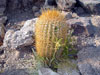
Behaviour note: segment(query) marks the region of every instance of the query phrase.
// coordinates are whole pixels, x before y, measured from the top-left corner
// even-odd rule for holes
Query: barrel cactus
[[[36,22],[35,38],[36,42],[36,46],[37,54],[40,56],[50,58],[54,55],[53,54],[57,52],[57,48],[56,47],[57,43],[55,43],[56,41],[56,39],[62,39],[61,43],[62,41],[62,44],[65,40],[67,36],[68,30],[68,25],[66,25],[66,20],[64,15],[60,13],[62,12],[59,11],[54,9],[50,10],[46,10],[42,12],[42,13]]]

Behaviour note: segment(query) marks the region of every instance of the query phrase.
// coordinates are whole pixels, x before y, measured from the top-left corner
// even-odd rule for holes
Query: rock
[[[57,73],[52,71],[51,69],[47,68],[42,68],[38,70],[39,75],[60,75],[58,74]]]
[[[57,4],[59,9],[65,10],[69,10],[73,8],[74,8],[75,4],[76,4],[76,0],[56,0]]]
[[[95,29],[94,29],[94,26],[92,25],[92,23],[91,23],[91,18],[90,17],[77,17],[77,18],[73,18],[66,21],[68,25],[70,25],[72,28],[75,28],[75,30],[77,30],[76,32],[78,31],[77,35],[79,33],[80,34],[81,33],[82,34],[82,33],[85,33],[85,35],[87,35],[90,36],[95,34]],[[81,31],[80,29],[82,29],[82,32]],[[79,30],[79,31],[78,30]],[[84,31],[83,31],[84,30]]]
[[[23,47],[24,46],[32,45],[32,44],[34,41],[33,37],[34,35],[35,28],[34,27],[36,19],[33,19],[26,21],[24,25],[21,29],[16,31],[12,30],[8,30],[5,35],[4,39],[3,46],[6,47],[13,49],[15,49],[21,46]]]
[[[83,15],[85,12],[83,8],[81,7],[79,7],[75,9],[75,12],[79,15]]]
[[[7,58],[3,59],[6,63],[4,63],[4,65],[2,69],[4,70],[2,71],[4,72],[0,73],[2,75],[29,75],[33,73],[29,71],[32,70],[34,71],[35,64],[35,60],[33,55],[29,52],[31,50],[27,49],[23,49],[22,51],[14,50],[7,50],[6,48],[5,53],[6,57]]]
[[[86,11],[87,12],[89,13],[100,14],[100,9],[99,11],[100,7],[100,0],[79,0],[80,5],[82,5],[82,6]]]
[[[95,30],[95,35],[100,36],[100,16],[93,16],[91,19],[92,25],[94,26]]]
[[[64,16],[65,14],[65,17],[67,20],[75,18],[76,18],[80,17],[75,13],[63,11],[61,12]]]
[[[67,20],[68,19],[72,19],[73,17],[72,18],[72,14],[73,13],[69,12],[62,11],[62,14],[64,14]]]
[[[44,6],[57,6],[56,1],[57,0],[45,0],[45,2]]]
[[[11,71],[9,70],[4,72],[6,73],[0,73],[3,75],[29,75],[31,74],[27,73],[27,69],[12,69]]]
[[[90,46],[91,47],[87,46],[89,47],[85,47],[80,50],[78,54],[78,67],[82,75],[100,75],[100,46],[96,47]]]
[[[61,75],[80,75],[79,72],[77,68],[77,62],[75,60],[69,61],[71,60],[66,60],[68,61],[63,62],[58,65],[58,68],[57,73]]]

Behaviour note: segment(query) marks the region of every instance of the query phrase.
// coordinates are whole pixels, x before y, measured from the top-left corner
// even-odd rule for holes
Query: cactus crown
[[[63,38],[62,42],[63,40],[64,42],[64,38],[66,38],[67,34],[68,25],[67,27],[66,22],[64,15],[61,14],[60,11],[53,9],[51,10],[46,10],[42,12],[42,14],[38,19],[36,23],[36,32],[35,30],[36,38],[35,36],[36,42],[36,47],[38,55],[45,57],[51,58],[52,57],[55,52],[56,54],[57,48],[56,49],[57,44],[55,42],[56,38],[60,38],[59,39]]]
[[[56,20],[54,19],[58,20],[64,18],[63,14],[62,16],[60,12],[61,11],[59,11],[55,9],[49,10],[50,9],[46,10],[43,11],[41,17],[40,15],[40,19],[44,19],[43,20],[45,19],[48,20],[52,21],[50,20]]]

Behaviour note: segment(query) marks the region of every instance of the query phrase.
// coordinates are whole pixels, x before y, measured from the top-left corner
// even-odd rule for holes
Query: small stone
[[[72,14],[73,13],[69,12],[62,11],[62,14],[64,14],[67,20],[68,19],[72,19],[73,17],[72,18]]]

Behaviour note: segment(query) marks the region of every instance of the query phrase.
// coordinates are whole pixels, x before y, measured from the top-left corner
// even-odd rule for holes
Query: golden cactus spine
[[[36,29],[35,34],[36,38],[35,36],[36,42],[36,49],[39,56],[51,58],[53,55],[57,50],[55,46],[56,46],[55,40],[57,39],[55,38],[62,39],[60,38],[64,39],[62,40],[63,42],[67,35],[67,30],[68,26],[66,25],[66,21],[64,15],[61,14],[60,11],[54,9],[52,10],[47,10],[43,11],[41,16],[40,16],[36,22]]]

